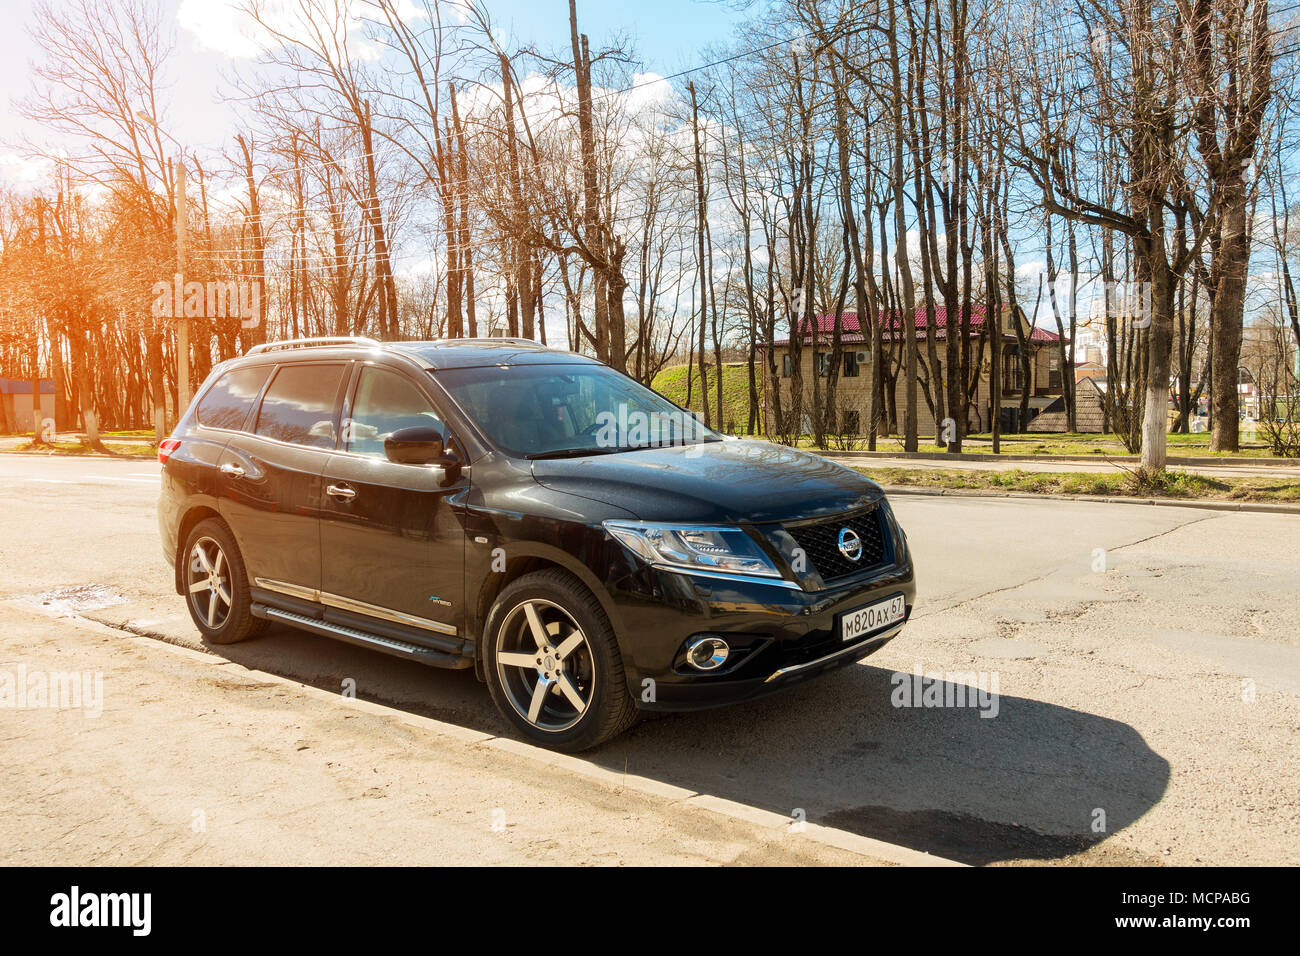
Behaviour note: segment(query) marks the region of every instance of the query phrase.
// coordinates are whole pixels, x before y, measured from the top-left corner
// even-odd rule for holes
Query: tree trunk
[[[1157,230],[1155,237],[1139,243],[1139,248],[1145,247],[1152,278],[1151,318],[1148,336],[1148,356],[1141,449],[1141,467],[1148,475],[1165,470],[1167,453],[1167,418],[1172,340],[1172,280],[1164,254],[1162,236]]]
[[[260,199],[254,176],[252,150],[242,135],[236,137],[243,153],[246,184],[249,195],[249,208],[253,239],[254,279],[258,288],[258,299],[262,304],[263,312],[266,311],[265,276],[265,242],[261,218]],[[264,316],[260,316],[256,327],[246,331],[253,345],[266,342],[266,324]],[[184,412],[180,409],[178,415]]]
[[[1219,252],[1221,257],[1211,326],[1213,390],[1211,396],[1214,412],[1210,440],[1210,451],[1239,451],[1238,370],[1240,361],[1249,246],[1246,225],[1247,198],[1245,184],[1239,180],[1225,187],[1221,216]]]
[[[148,334],[146,348],[147,354],[148,376],[151,388],[154,425],[156,441],[160,441],[167,436],[166,423],[166,411],[163,372],[163,332],[157,331]]]

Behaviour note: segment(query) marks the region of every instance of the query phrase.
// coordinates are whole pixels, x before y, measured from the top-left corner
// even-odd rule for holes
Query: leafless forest
[[[1300,345],[1300,321],[1292,265],[1300,269],[1300,207],[1295,205],[1297,4],[1259,0],[755,0],[729,46],[699,50],[699,67],[668,78],[646,73],[626,37],[585,35],[580,4],[569,3],[568,44],[513,46],[482,0],[304,0],[244,6],[262,55],[222,79],[241,122],[201,143],[178,143],[168,125],[167,78],[180,67],[159,10],[144,0],[64,0],[45,4],[30,27],[43,56],[16,111],[40,124],[49,139],[6,144],[49,163],[46,182],[0,195],[0,366],[10,378],[53,377],[68,413],[88,428],[170,428],[179,403],[216,363],[268,338],[359,334],[385,339],[512,335],[591,353],[647,383],[668,364],[693,362],[710,386],[705,417],[723,425],[721,362],[748,363],[751,418],[735,429],[754,434],[763,401],[776,421],[834,420],[841,324],[830,333],[829,375],[795,378],[782,409],[770,343],[809,313],[864,316],[874,355],[865,440],[901,434],[911,450],[940,440],[917,432],[915,408],[965,409],[979,377],[969,336],[935,335],[934,310],[969,317],[972,305],[1027,315],[1060,334],[1065,399],[1073,415],[1072,343],[1084,322],[1106,341],[1109,418],[1150,470],[1163,468],[1170,387],[1182,431],[1203,392],[1210,400],[1213,448],[1236,448],[1243,326],[1273,329],[1275,388],[1296,393],[1290,350]],[[258,289],[262,321],[250,328],[233,316],[187,321],[190,382],[178,382],[178,321],[154,314],[155,286],[179,273],[196,282],[239,280]],[[1094,296],[1104,282],[1149,290],[1143,315]],[[883,317],[923,309],[931,319],[927,336],[893,336]]]

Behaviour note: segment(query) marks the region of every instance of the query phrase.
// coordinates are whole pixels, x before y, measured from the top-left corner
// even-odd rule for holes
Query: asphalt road
[[[877,655],[780,696],[730,709],[650,720],[583,759],[598,767],[975,864],[1015,862],[1300,864],[1300,556],[1300,525],[1294,517],[1057,501],[898,497],[894,508],[908,531],[918,570],[918,609],[904,633]],[[70,613],[184,646],[202,647],[162,564],[154,518],[158,466],[145,462],[0,455],[0,597],[10,604]],[[344,678],[355,679],[358,695],[397,713],[421,715],[494,736],[508,733],[472,673],[437,671],[278,627],[260,641],[212,650],[230,661],[337,693]],[[900,706],[898,673],[930,675],[941,697],[973,684],[997,682],[996,708]],[[688,817],[661,812],[621,831],[624,841],[647,837],[653,827],[681,827],[683,840],[698,832]],[[166,693],[151,711],[160,739],[168,737]],[[559,797],[580,804],[581,780]],[[374,752],[387,756],[388,738],[376,736]],[[259,747],[255,723],[243,744]],[[727,861],[721,851],[701,854],[708,861]]]

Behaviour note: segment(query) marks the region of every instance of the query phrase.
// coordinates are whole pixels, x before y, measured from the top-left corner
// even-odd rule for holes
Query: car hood
[[[857,472],[816,455],[762,441],[729,440],[695,445],[657,448],[569,459],[533,461],[533,478],[543,486],[622,508],[647,521],[713,522],[725,523],[785,521],[840,513],[869,504],[883,496],[878,486]]]

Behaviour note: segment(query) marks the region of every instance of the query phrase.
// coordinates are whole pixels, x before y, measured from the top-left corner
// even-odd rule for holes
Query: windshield
[[[721,436],[704,426],[691,415],[635,381],[602,365],[559,364],[479,367],[442,370],[434,374],[495,445],[520,458],[564,457],[721,440]]]

